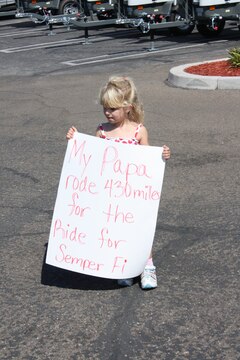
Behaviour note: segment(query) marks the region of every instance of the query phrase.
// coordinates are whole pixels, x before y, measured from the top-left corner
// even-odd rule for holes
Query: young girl
[[[148,140],[148,134],[147,130],[143,124],[144,112],[141,104],[139,101],[135,86],[132,80],[126,77],[111,77],[105,86],[104,85],[100,92],[100,103],[103,107],[103,111],[106,118],[107,122],[99,125],[96,132],[96,136],[108,140],[126,144],[139,145],[149,145]],[[156,267],[154,266],[151,253],[150,255],[144,270],[141,276],[141,285],[142,289],[152,289],[157,287]],[[118,279],[118,284],[122,286],[131,286],[133,283],[133,279]],[[167,161],[170,157],[170,150],[165,144],[163,147],[163,158]],[[71,139],[77,130],[73,125],[68,131],[66,138]]]

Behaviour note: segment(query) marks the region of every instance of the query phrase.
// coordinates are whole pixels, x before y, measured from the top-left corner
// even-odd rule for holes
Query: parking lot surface
[[[158,34],[154,45],[158,51],[148,51],[152,46],[149,37],[140,35],[135,29],[102,29],[91,33],[92,45],[83,45],[84,34],[75,29],[69,30],[60,26],[56,27],[56,36],[47,35],[48,30],[45,26],[35,27],[28,21],[9,19],[0,22],[1,146],[1,284],[1,307],[2,311],[0,343],[1,359],[33,359],[120,360],[124,359],[145,360],[215,359],[236,360],[240,355],[239,316],[239,255],[239,183],[240,153],[239,90],[208,91],[179,89],[169,86],[166,81],[170,67],[186,63],[225,57],[227,49],[236,46],[240,33],[230,28],[217,40],[208,41],[196,33],[188,36],[175,38],[166,33]],[[142,291],[137,281],[131,288],[119,288],[113,280],[94,278],[45,265],[45,256],[54,204],[66,146],[65,131],[74,123],[82,133],[94,134],[96,125],[104,119],[98,101],[98,90],[111,74],[124,74],[134,79],[144,104],[146,125],[149,131],[150,144],[157,146],[167,144],[172,149],[172,158],[167,164],[153,250],[158,276],[158,289],[146,292]]]

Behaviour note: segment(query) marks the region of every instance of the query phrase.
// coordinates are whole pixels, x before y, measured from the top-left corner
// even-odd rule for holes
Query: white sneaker
[[[133,284],[133,278],[129,278],[127,279],[119,279],[117,280],[118,284],[119,285],[125,287],[134,285]]]
[[[157,287],[156,266],[152,266],[146,265],[142,274],[141,275],[141,285],[142,289],[152,289]]]

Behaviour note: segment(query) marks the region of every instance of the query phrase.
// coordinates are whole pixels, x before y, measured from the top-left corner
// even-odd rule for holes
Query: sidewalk
[[[193,89],[213,90],[218,89],[236,89],[240,90],[240,77],[235,77],[207,76],[191,74],[184,71],[187,68],[191,66],[196,65],[202,64],[202,61],[197,63],[187,64],[174,67],[170,70],[168,77],[168,81],[171,85],[182,88]],[[205,61],[204,63],[224,60],[226,59],[219,59],[217,60],[209,61]]]

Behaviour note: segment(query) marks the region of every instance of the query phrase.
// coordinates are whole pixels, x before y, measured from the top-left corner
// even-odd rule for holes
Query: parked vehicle
[[[87,0],[87,6],[89,14],[95,14],[99,20],[117,19],[118,23],[135,26],[139,23],[139,27],[142,32],[147,32],[154,28],[171,28],[174,33],[189,34],[194,28],[194,24],[192,20],[191,14],[186,4],[189,0],[172,0],[168,1],[164,0]]]
[[[20,8],[22,8],[24,12],[38,12],[42,9],[50,10],[51,11],[53,15],[60,14],[77,14],[83,10],[81,3],[81,0],[49,0],[51,1],[45,0],[19,0],[20,2]]]
[[[9,16],[13,15],[14,16],[16,12],[17,6],[16,1],[14,0],[0,0],[0,17],[5,16]]]
[[[197,30],[204,36],[214,36],[220,34],[224,28],[225,22],[229,20],[237,23],[240,31],[240,0],[193,0],[194,18],[197,25]]]
[[[69,22],[82,29],[87,28],[101,27],[118,25],[137,27],[144,33],[160,29],[167,28],[175,34],[180,34],[185,35],[191,33],[196,25],[199,32],[205,36],[214,36],[220,34],[228,20],[235,21],[240,29],[240,0],[48,0],[18,0],[23,9],[23,12],[37,12],[44,9],[44,15],[46,19],[46,11],[49,11],[50,16],[55,15],[61,16],[61,14],[71,16],[78,15],[77,21],[69,18]],[[48,19],[48,23],[52,23],[61,21],[61,17]]]
[[[90,10],[97,15],[98,20],[104,20],[112,18],[135,19],[143,19],[144,23],[142,30],[146,32],[154,28],[169,27],[174,34],[181,34],[183,35],[191,33],[196,25],[199,32],[204,36],[215,36],[221,33],[224,28],[226,21],[235,21],[240,30],[240,0],[234,0],[151,0],[88,0],[87,3]],[[174,22],[179,23],[179,20],[184,24],[180,26],[174,26]]]

